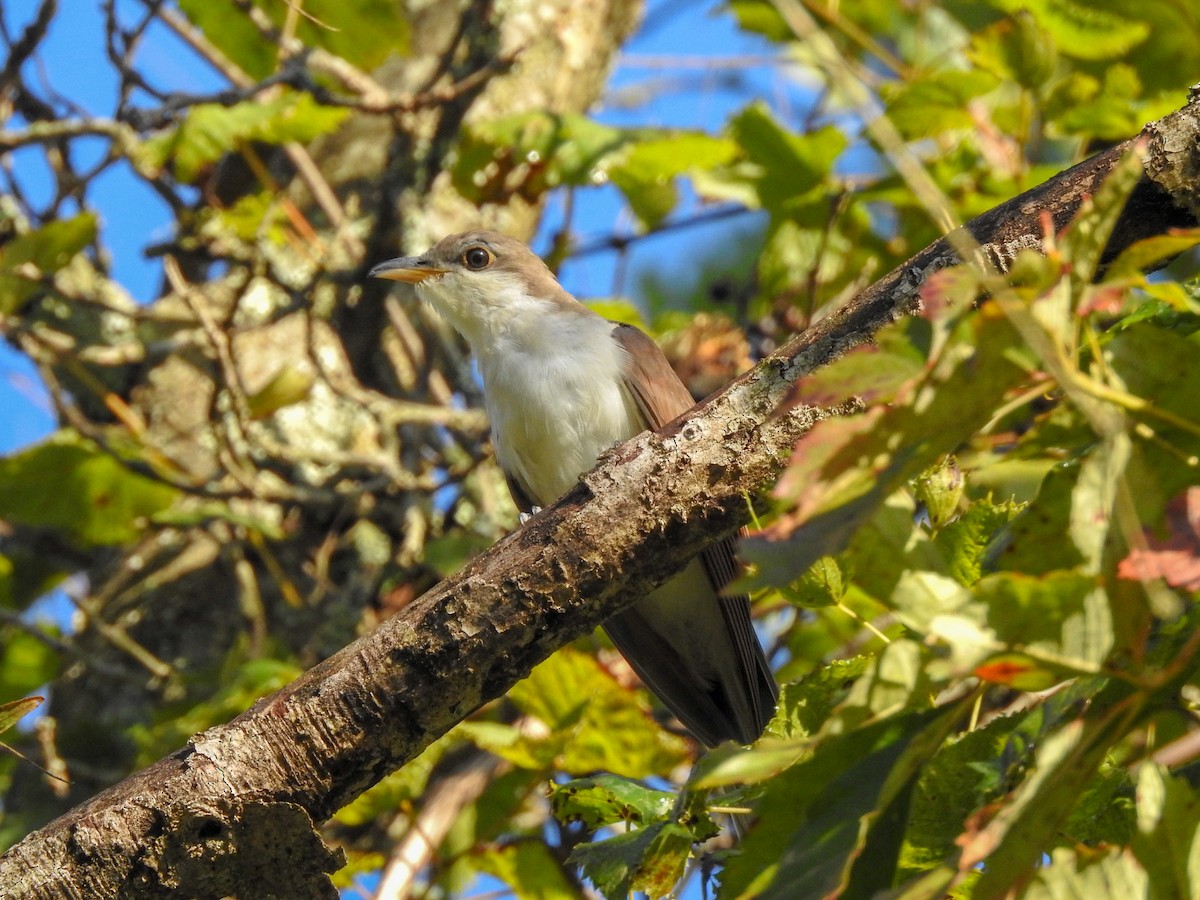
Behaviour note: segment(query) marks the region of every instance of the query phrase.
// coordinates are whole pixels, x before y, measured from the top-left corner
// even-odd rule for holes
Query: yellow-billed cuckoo
[[[694,400],[653,341],[633,326],[614,324],[584,306],[563,289],[542,261],[521,242],[496,233],[477,231],[448,236],[420,256],[393,259],[375,266],[369,275],[411,283],[467,341],[478,362],[496,453],[517,506],[525,512],[551,503],[567,492],[607,449],[647,429],[661,427],[691,407]],[[719,595],[735,572],[732,539],[711,547],[679,574],[627,610],[607,620],[603,628],[640,677],[696,737],[711,747],[729,738],[745,745],[758,737],[773,712],[778,690],[751,624],[748,597]]]

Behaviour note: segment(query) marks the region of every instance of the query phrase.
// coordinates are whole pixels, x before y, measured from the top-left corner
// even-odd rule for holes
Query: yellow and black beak
[[[433,264],[426,257],[402,257],[389,260],[376,265],[369,272],[367,276],[400,281],[413,284],[421,282],[428,278],[444,275],[448,270]]]

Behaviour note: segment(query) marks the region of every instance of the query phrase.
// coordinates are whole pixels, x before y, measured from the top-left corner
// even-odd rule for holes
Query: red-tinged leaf
[[[835,362],[799,380],[785,402],[789,406],[804,404],[828,407],[836,406],[855,396],[868,406],[889,401],[901,394],[922,374],[923,368],[919,355],[896,346],[863,345]]]
[[[1161,578],[1170,586],[1189,591],[1200,590],[1200,487],[1191,487],[1171,501],[1166,512],[1165,523],[1167,531],[1166,537],[1161,537],[1148,530],[1145,535],[1147,547],[1132,550],[1118,565],[1118,575],[1126,579],[1144,581]]]
[[[1039,666],[1023,654],[1003,654],[992,658],[974,669],[974,674],[982,680],[991,683],[1004,685],[1018,690],[1027,691],[1043,690],[1062,680],[1059,676]]]
[[[774,494],[776,498],[791,501],[794,506],[793,515],[800,520],[812,515],[823,505],[826,499],[843,492],[850,486],[837,484],[836,479],[825,482],[818,480],[819,475],[828,478],[837,458],[855,446],[861,437],[872,433],[878,426],[886,411],[883,407],[876,407],[860,415],[832,417],[819,422],[797,443],[788,467],[775,487]],[[790,531],[786,526],[770,529],[780,537]],[[858,474],[851,469],[850,475]],[[864,486],[869,487],[869,479]]]
[[[1106,283],[1085,290],[1080,303],[1076,310],[1076,314],[1081,318],[1094,314],[1114,315],[1120,311],[1128,294],[1124,287],[1118,284]]]

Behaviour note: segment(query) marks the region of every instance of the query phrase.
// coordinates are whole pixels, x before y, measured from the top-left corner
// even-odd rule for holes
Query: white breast
[[[632,397],[622,384],[625,352],[611,337],[613,325],[600,317],[539,310],[539,315],[515,317],[506,333],[496,336],[486,350],[476,349],[498,460],[538,505],[548,505],[570,489],[584,472],[592,468],[601,453],[642,430],[641,418]]]

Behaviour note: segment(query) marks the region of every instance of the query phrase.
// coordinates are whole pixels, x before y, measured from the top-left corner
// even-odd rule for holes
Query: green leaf
[[[218,682],[223,686],[211,696],[185,709],[160,708],[161,722],[134,726],[128,731],[138,745],[140,765],[145,765],[185,744],[192,736],[208,728],[228,721],[248,708],[258,699],[280,689],[298,677],[302,670],[293,662],[264,657],[243,661]]]
[[[668,772],[685,759],[685,743],[661,728],[636,694],[618,685],[592,656],[566,647],[535,668],[531,675],[508,692],[509,699],[525,714],[542,720],[551,732],[543,737],[491,734],[507,743],[489,747],[520,765],[554,765],[564,772],[582,774],[602,770],[633,778]],[[483,723],[476,723],[472,727],[478,729]]]
[[[764,103],[754,103],[733,118],[728,127],[729,134],[742,149],[752,166],[747,173],[762,206],[778,214],[784,214],[813,191],[824,188],[838,158],[847,146],[847,139],[836,127],[829,126],[801,135],[794,134],[776,123]]]
[[[34,231],[13,238],[0,246],[0,316],[18,312],[26,302],[43,289],[44,279],[65,266],[96,238],[97,224],[94,215],[86,213],[67,219],[52,221]]]
[[[601,826],[619,823],[640,825],[663,820],[669,815],[675,804],[676,795],[672,792],[651,789],[633,780],[613,775],[598,775],[574,780],[551,787],[549,798],[551,810],[556,819],[562,823],[582,822],[588,830],[594,830]]]
[[[972,99],[993,90],[1000,82],[996,75],[977,69],[964,70],[941,70],[924,74],[913,80],[891,85],[884,92],[887,115],[907,140],[937,136],[949,131],[971,129],[976,127],[969,110],[969,104]]]
[[[1190,229],[1171,229],[1168,233],[1151,237],[1138,241],[1127,247],[1107,269],[1106,275],[1108,279],[1130,278],[1155,269],[1200,244],[1200,227]]]
[[[1000,534],[987,553],[983,568],[999,569],[1030,574],[1044,574],[1057,569],[1069,569],[1083,562],[1083,556],[1074,542],[1062,539],[1069,526],[1072,496],[1078,480],[1081,466],[1078,459],[1055,466],[1045,477],[1038,494],[1012,521],[1009,527]]]
[[[822,556],[840,551],[895,490],[976,432],[990,418],[1008,390],[1023,381],[1024,371],[1015,352],[1016,336],[1000,315],[968,316],[957,320],[943,309],[929,310],[945,334],[921,377],[904,386],[902,394],[889,408],[875,407],[860,415],[831,417],[818,422],[796,445],[790,465],[778,481],[774,495],[792,507],[767,529],[742,541],[743,556],[758,568],[753,584],[779,585],[792,580]]]
[[[566,878],[559,862],[544,843],[532,841],[521,841],[505,845],[490,845],[472,858],[479,871],[486,873],[508,885],[519,900],[557,900],[575,895],[576,891]]]
[[[1130,713],[1125,704],[1109,700],[1088,708],[1084,715],[1049,733],[1039,741],[1033,766],[1010,800],[986,826],[963,841],[960,866],[965,869],[984,863],[984,872],[978,884],[976,896],[1000,896],[1031,877],[1047,847],[1053,846],[1065,821],[1078,799],[1093,782],[1112,741],[1126,724],[1125,717]]]
[[[987,549],[996,537],[1020,513],[1021,505],[1010,501],[1002,504],[994,504],[989,499],[971,502],[963,514],[940,529],[932,541],[945,557],[950,574],[961,584],[970,587],[980,578]]]
[[[684,826],[669,822],[659,822],[627,834],[621,834],[603,841],[581,844],[572,851],[568,862],[580,866],[584,874],[608,900],[625,900],[633,891],[642,891],[652,897],[666,897],[682,876],[691,851],[692,835]]]
[[[304,401],[309,395],[316,382],[316,376],[309,366],[302,366],[289,362],[284,362],[264,386],[246,397],[249,414],[255,419],[266,418],[279,410]]]
[[[617,298],[593,300],[584,302],[587,307],[610,321],[633,325],[644,331],[648,331],[649,329],[638,306],[629,300]]]
[[[988,803],[1001,797],[1021,771],[1024,750],[1028,745],[1016,732],[1029,717],[1025,715],[999,716],[985,727],[963,734],[940,749],[924,766],[914,799],[902,864],[911,869],[933,866],[950,857],[963,830],[963,824],[973,812]]]
[[[563,115],[545,112],[521,113],[469,127],[462,135],[451,173],[452,182],[460,194],[475,203],[494,202],[509,198],[514,193],[534,201],[549,189],[566,185],[602,184],[609,178],[609,168],[621,158],[620,154],[636,139],[638,133],[600,124],[580,115]]]
[[[1058,59],[1057,49],[1053,40],[1036,22],[1028,12],[1020,10],[1007,19],[992,24],[972,37],[970,58],[978,67],[1004,78],[1011,79],[1028,89],[1037,91],[1043,88],[1053,73]]]
[[[1052,36],[1063,53],[1081,60],[1106,60],[1121,57],[1148,37],[1150,29],[1145,23],[1127,18],[1105,9],[1099,4],[1077,2],[1073,0],[992,0],[994,5],[1010,13],[1028,12],[1046,32]]]
[[[1171,776],[1164,767],[1147,761],[1140,766],[1137,777],[1137,833],[1133,842],[1133,852],[1149,875],[1152,897],[1194,897],[1200,889],[1200,816],[1200,796],[1186,780]]]
[[[3,654],[0,654],[0,698],[19,698],[52,682],[58,675],[63,662],[60,654],[43,642],[27,632],[6,629]]]
[[[0,735],[16,725],[19,720],[42,704],[45,700],[40,695],[7,702],[0,703]]]
[[[673,181],[678,176],[697,171],[706,171],[731,162],[738,154],[738,147],[732,140],[694,132],[680,132],[638,141],[607,171],[613,183],[621,190],[643,228],[648,230],[654,228],[674,209],[677,199]]]
[[[180,9],[224,54],[253,78],[260,79],[270,74],[278,57],[278,47],[263,36],[246,15],[232,4],[213,3],[208,0],[179,0]]]
[[[376,69],[391,55],[405,55],[409,52],[410,25],[408,19],[409,6],[388,0],[304,0],[303,14],[297,20],[296,35],[304,46],[322,48],[363,70]],[[282,25],[286,14],[286,4],[265,3]]]
[[[132,472],[121,462],[92,444],[68,432],[61,432],[51,439],[8,458],[0,459],[0,518],[29,526],[54,528],[86,545],[120,544],[133,540],[141,533],[148,518],[172,505],[180,495],[176,489]]]
[[[1142,106],[1136,102],[1144,92],[1136,71],[1129,66],[1114,64],[1105,70],[1102,84],[1085,83],[1088,87],[1083,96],[1059,111],[1053,118],[1054,130],[1067,134],[1117,141],[1137,132],[1146,118]]]
[[[828,896],[841,885],[870,834],[870,823],[884,822],[888,831],[897,827],[912,791],[915,759],[902,763],[907,748],[930,721],[929,714],[888,718],[827,739],[810,759],[796,765],[770,782],[757,810],[759,819],[740,845],[741,853],[729,861],[722,878],[722,893],[731,896],[768,896],[802,899]],[[871,880],[887,880],[896,857],[890,853],[891,863],[879,865]]]
[[[1073,572],[1054,572],[1040,577],[1011,573],[999,573],[982,578],[975,586],[975,598],[987,605],[988,614],[987,623],[998,639],[1015,648],[1036,651],[1040,660],[1058,660],[1062,666],[1085,672],[1097,672],[1114,645],[1113,623],[1107,596],[1094,578]]]
[[[930,527],[935,531],[939,530],[959,514],[966,487],[964,475],[953,456],[948,456],[929,468],[915,479],[913,485],[915,497],[924,511]]]
[[[454,730],[429,746],[414,759],[381,780],[334,814],[334,820],[351,828],[367,825],[383,814],[391,818],[402,805],[420,799],[425,790],[431,773],[460,736]]]
[[[742,29],[762,35],[775,42],[780,42],[794,38],[794,33],[775,5],[767,0],[730,0],[728,6]]]
[[[404,6],[385,0],[304,0],[303,15],[297,17],[294,33],[305,47],[322,47],[362,70],[374,69],[389,55],[407,53],[410,30]],[[180,0],[179,7],[214,45],[254,79],[262,79],[276,70],[280,49],[276,42],[269,40],[235,4],[212,3],[207,0]],[[282,28],[288,13],[288,4],[258,1],[253,4],[278,28]]]
[[[831,661],[803,679],[783,686],[776,716],[769,728],[770,733],[789,738],[808,737],[819,732],[836,706],[844,700],[852,685],[868,671],[874,663],[873,657],[860,656],[847,659]]]
[[[840,602],[845,593],[842,573],[835,558],[830,556],[824,556],[816,561],[792,587],[780,589],[789,602],[803,609],[812,609],[835,605]]]
[[[246,143],[259,142],[275,144],[293,141],[306,142],[337,127],[349,115],[346,109],[320,106],[308,93],[286,93],[269,102],[243,102],[230,107],[213,104],[201,104],[191,107],[183,121],[177,126],[147,142],[144,146],[149,164],[161,166],[172,163],[176,177],[185,182],[194,182],[207,166]]]
[[[1130,854],[1118,847],[1083,850],[1059,847],[1049,851],[1050,863],[1039,867],[1021,893],[1022,900],[1062,900],[1066,898],[1110,898],[1165,897],[1173,895],[1153,893],[1145,871]]]

